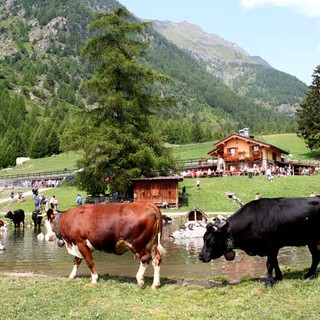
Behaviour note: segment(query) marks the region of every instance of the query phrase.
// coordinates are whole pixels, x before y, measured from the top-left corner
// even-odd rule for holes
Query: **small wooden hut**
[[[185,217],[188,223],[189,222],[193,222],[191,221],[197,222],[201,222],[206,223],[208,219],[209,218],[207,214],[200,209],[196,207],[193,208],[195,209],[187,213]]]
[[[150,178],[132,179],[134,186],[134,202],[151,202],[159,207],[166,208],[179,208],[179,194],[178,185],[179,181],[183,181],[183,177],[179,176],[172,176],[168,177],[158,177]]]

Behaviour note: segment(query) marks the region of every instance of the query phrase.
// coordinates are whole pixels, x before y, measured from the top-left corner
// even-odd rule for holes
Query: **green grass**
[[[65,169],[70,170],[74,170],[78,169],[75,162],[79,159],[79,154],[72,152],[68,152],[57,155],[54,155],[50,157],[38,159],[32,159],[23,163],[23,164],[7,169],[1,171],[0,176],[16,175],[42,172],[59,171],[64,171]]]
[[[292,176],[284,178],[275,178],[273,183],[268,182],[262,175],[251,179],[244,177],[201,178],[201,190],[196,190],[196,179],[186,179],[178,185],[180,189],[185,185],[187,189],[188,197],[188,204],[178,210],[184,212],[192,210],[195,205],[208,212],[233,212],[236,208],[235,204],[226,199],[225,192],[234,192],[244,203],[254,199],[255,193],[259,192],[264,197],[275,197],[282,196],[286,197],[303,196],[308,196],[313,190],[320,195],[320,177],[316,176],[306,177]],[[75,153],[65,153],[60,155],[42,159],[35,159],[24,163],[23,165],[12,168],[10,174],[15,174],[51,171],[58,171],[66,169],[71,170],[76,169],[76,161],[79,156]],[[303,159],[309,159],[316,153],[311,153],[306,147],[302,139],[298,138],[295,134],[284,134],[280,135],[269,135],[256,138],[275,145],[292,153],[292,158]],[[178,146],[172,147],[174,155],[180,159],[188,159],[203,158],[207,156],[207,152],[213,149],[214,142],[205,142],[207,143]],[[65,210],[75,205],[76,194],[80,191],[73,187],[51,189],[45,192],[46,196],[51,197],[54,193],[59,200],[59,210]],[[0,212],[5,212],[12,209],[22,208],[27,212],[32,212],[34,205],[31,197],[27,197],[26,203],[7,203],[0,205]],[[7,196],[11,190],[6,189],[0,190],[0,199]],[[87,195],[82,193],[84,199]],[[172,209],[168,212],[176,210]],[[17,188],[15,192],[17,195]]]
[[[40,159],[32,159],[21,165],[10,168],[10,170],[5,169],[0,172],[0,176],[35,173],[36,172],[61,171],[66,169],[70,170],[74,170],[78,169],[76,163],[79,158],[79,154],[72,152],[62,154]],[[319,157],[319,151],[310,151],[306,146],[303,140],[295,134],[281,134],[279,135],[275,135],[257,136],[256,139],[265,141],[287,151],[292,155],[291,159],[297,160],[301,160],[317,158]],[[208,142],[196,144],[180,145],[168,145],[172,150],[174,157],[180,160],[196,159],[205,158],[210,158],[208,152],[214,149],[214,144],[216,141]]]
[[[87,195],[83,192],[80,192],[77,188],[70,186],[64,186],[58,188],[40,189],[40,193],[45,195],[49,200],[54,194],[59,202],[58,206],[58,210],[64,211],[72,207],[76,206],[76,198],[78,193],[81,193],[84,200]],[[18,202],[17,198],[18,194],[17,195],[18,188],[10,189],[12,188],[1,189],[3,190],[0,193],[0,199],[7,198],[12,189],[15,193],[15,201],[13,202],[8,201],[0,205],[0,212],[4,213],[10,210],[23,209],[27,213],[31,213],[34,209],[34,202],[31,195],[29,196],[25,196],[26,202]],[[31,190],[31,188],[19,188],[22,192],[26,192]]]
[[[177,209],[162,210],[167,213],[174,212],[188,212],[197,206],[206,212],[236,212],[237,206],[226,197],[226,192],[232,192],[245,203],[254,199],[257,192],[263,197],[296,197],[309,196],[313,191],[320,195],[320,175],[314,175],[312,176],[301,176],[275,177],[273,182],[269,182],[265,176],[253,176],[252,180],[245,176],[233,176],[214,178],[200,178],[201,185],[199,191],[196,186],[196,179],[192,178],[186,179],[179,183],[180,194],[183,186],[186,186],[188,199],[188,203]],[[68,186],[64,186],[60,188],[52,188],[42,192],[50,199],[51,195],[55,195],[59,201],[58,209],[62,210],[66,210],[76,205],[76,196],[79,191],[74,187]],[[34,204],[31,196],[27,196],[25,202],[21,203],[16,201],[12,203],[8,202],[0,205],[0,212],[6,212],[13,209],[14,210],[20,208],[30,213],[34,208]],[[0,199],[8,196],[11,189],[3,189],[0,193]],[[82,193],[84,199],[86,194]]]
[[[169,147],[171,148],[174,155],[178,160],[186,160],[191,159],[208,158],[206,159],[212,158],[207,153],[213,149],[214,149],[214,143],[216,142],[207,142],[203,143],[196,144],[178,145],[170,145]]]
[[[208,264],[208,279],[212,287],[201,286],[196,280],[192,282],[186,282],[182,279],[162,279],[162,287],[155,291],[150,290],[151,278],[147,276],[145,289],[139,289],[134,278],[127,277],[103,276],[96,286],[89,285],[90,276],[70,280],[63,278],[9,275],[1,274],[0,281],[1,319],[33,320],[48,319],[121,319],[158,319],[246,319],[256,320],[267,319],[316,320],[320,318],[320,312],[318,307],[320,280],[302,281],[303,272],[290,269],[283,270],[284,280],[267,290],[261,282],[246,276],[237,284],[222,283],[215,277],[210,278],[210,264]],[[180,189],[185,185],[187,189],[188,199],[188,206],[181,207],[179,211],[187,211],[197,205],[206,212],[233,212],[237,209],[236,205],[226,198],[225,192],[234,192],[244,203],[253,200],[257,191],[264,197],[279,197],[307,196],[313,191],[320,194],[320,175],[309,176],[292,176],[284,178],[275,178],[273,182],[268,182],[264,176],[242,177],[201,178],[201,188],[197,191],[195,179],[186,179],[179,184]],[[76,168],[75,164],[76,154],[65,154],[54,157],[30,161],[18,168],[14,168],[13,172],[30,172],[53,171]],[[44,192],[48,197],[54,194],[59,200],[59,209],[64,210],[75,205],[78,190],[70,185],[51,189]],[[175,154],[183,159],[202,158],[214,147],[211,143],[196,145],[174,147]],[[281,135],[283,140],[276,142],[266,141],[286,150],[286,146],[290,146],[292,154],[300,159],[305,155],[307,160],[311,155],[309,151],[301,145],[292,142],[295,137]],[[4,212],[10,209],[21,208],[28,212],[32,212],[34,205],[30,195],[24,203],[8,202],[0,206],[0,211]],[[12,189],[1,189],[0,198],[7,197]],[[177,210],[171,209],[167,212],[174,212]]]
[[[290,133],[286,134],[275,135],[257,136],[256,139],[261,140],[271,144],[288,152],[291,154],[291,159],[296,160],[307,160],[315,158],[319,158],[319,154],[320,154],[319,150],[311,151],[306,145],[303,139],[299,138],[296,134]]]
[[[320,318],[320,312],[318,307],[319,297],[319,279],[311,281],[301,281],[302,274],[286,273],[284,275],[287,279],[277,284],[271,289],[266,289],[261,282],[246,279],[237,284],[229,285],[222,285],[218,283],[209,288],[194,284],[177,285],[175,279],[162,279],[162,286],[155,291],[150,289],[150,279],[147,279],[147,287],[143,289],[138,288],[134,278],[118,277],[102,277],[96,286],[89,285],[90,278],[86,277],[69,280],[65,278],[29,277],[21,277],[0,275],[0,286],[4,289],[0,291],[1,307],[1,318],[9,320],[14,319],[20,320],[61,319],[103,319],[136,320],[153,319],[157,320],[177,319],[182,320],[199,319],[247,319],[253,320],[268,319],[315,320]],[[208,273],[211,268],[208,264]]]
[[[309,196],[313,191],[320,195],[320,175],[315,175],[311,176],[297,176],[275,177],[273,182],[269,182],[265,176],[253,176],[252,180],[245,176],[233,176],[213,178],[204,178],[200,179],[200,189],[198,190],[196,186],[196,179],[190,178],[179,183],[180,190],[186,185],[188,200],[188,206],[184,206],[180,209],[186,211],[192,210],[195,205],[207,212],[234,212],[237,208],[235,204],[226,198],[226,192],[232,192],[245,203],[254,199],[257,192],[263,197],[300,197]]]

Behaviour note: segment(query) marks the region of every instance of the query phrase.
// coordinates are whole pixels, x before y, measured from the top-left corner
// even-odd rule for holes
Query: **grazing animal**
[[[97,250],[120,255],[129,250],[133,252],[136,257],[140,259],[140,266],[136,276],[139,287],[143,287],[144,283],[144,273],[151,260],[154,268],[154,276],[152,288],[160,287],[160,263],[165,251],[160,242],[163,222],[161,212],[154,204],[133,202],[133,203],[88,204],[77,206],[67,211],[60,213],[54,213],[52,209],[48,209],[47,216],[52,230],[59,239],[63,240],[69,253],[74,256],[74,267],[68,278],[73,278],[76,276],[78,267],[84,258],[91,272],[92,283],[96,283],[98,279],[98,275],[96,271],[92,253],[95,249]]]
[[[22,223],[24,228],[25,212],[21,209],[19,209],[12,212],[12,211],[7,212],[7,215],[6,213],[5,218],[8,218],[12,220],[14,224],[15,229],[16,228],[20,227],[20,223]]]
[[[167,216],[168,215],[163,215],[165,214],[162,215],[164,224],[171,224],[172,222],[172,218]]]
[[[32,219],[34,223],[34,226],[37,227],[37,226],[39,227],[41,226],[42,218],[43,220],[43,215],[42,215],[40,210],[34,210],[32,213]]]
[[[223,254],[227,260],[233,260],[235,257],[234,249],[241,249],[251,256],[267,256],[267,275],[266,286],[272,286],[275,280],[282,280],[282,273],[279,267],[277,258],[280,248],[287,246],[303,246],[307,245],[312,256],[312,263],[310,268],[304,278],[311,279],[315,277],[315,273],[320,260],[320,197],[306,198],[264,198],[252,201],[245,205],[227,219],[226,220],[208,224],[206,232],[203,237],[204,241],[203,247],[199,257],[202,262],[208,262],[212,259],[220,258]],[[275,279],[273,279],[273,269],[275,272]]]

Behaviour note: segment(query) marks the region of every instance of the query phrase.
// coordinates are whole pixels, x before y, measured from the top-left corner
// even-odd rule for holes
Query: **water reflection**
[[[163,244],[168,251],[161,266],[161,276],[171,278],[205,280],[217,276],[225,276],[231,281],[239,281],[245,274],[254,277],[264,276],[266,272],[265,263],[265,258],[251,257],[238,250],[235,261],[228,262],[221,258],[206,264],[198,260],[202,245],[202,239],[172,240],[169,235],[181,225],[181,220],[177,219],[170,225],[164,227]],[[72,269],[73,257],[67,253],[66,248],[59,248],[55,242],[38,241],[37,236],[40,232],[46,233],[45,227],[41,229],[10,229],[0,236],[5,247],[5,251],[0,251],[0,272],[33,272],[53,276],[68,276]],[[95,251],[94,256],[98,273],[102,275],[114,275],[135,277],[140,262],[135,260],[130,252],[120,256],[111,255]],[[285,248],[280,251],[279,261],[280,265],[287,265],[301,270],[309,266],[311,261],[309,251],[303,246],[302,248]],[[78,275],[89,276],[90,272],[84,261],[79,269]],[[153,270],[151,265],[145,275],[152,276]]]

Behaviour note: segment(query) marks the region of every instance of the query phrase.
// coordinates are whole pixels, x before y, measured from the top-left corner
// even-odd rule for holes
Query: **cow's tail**
[[[166,250],[161,244],[161,232],[158,233],[158,238],[156,250],[158,251],[161,257],[164,257],[166,254]]]

